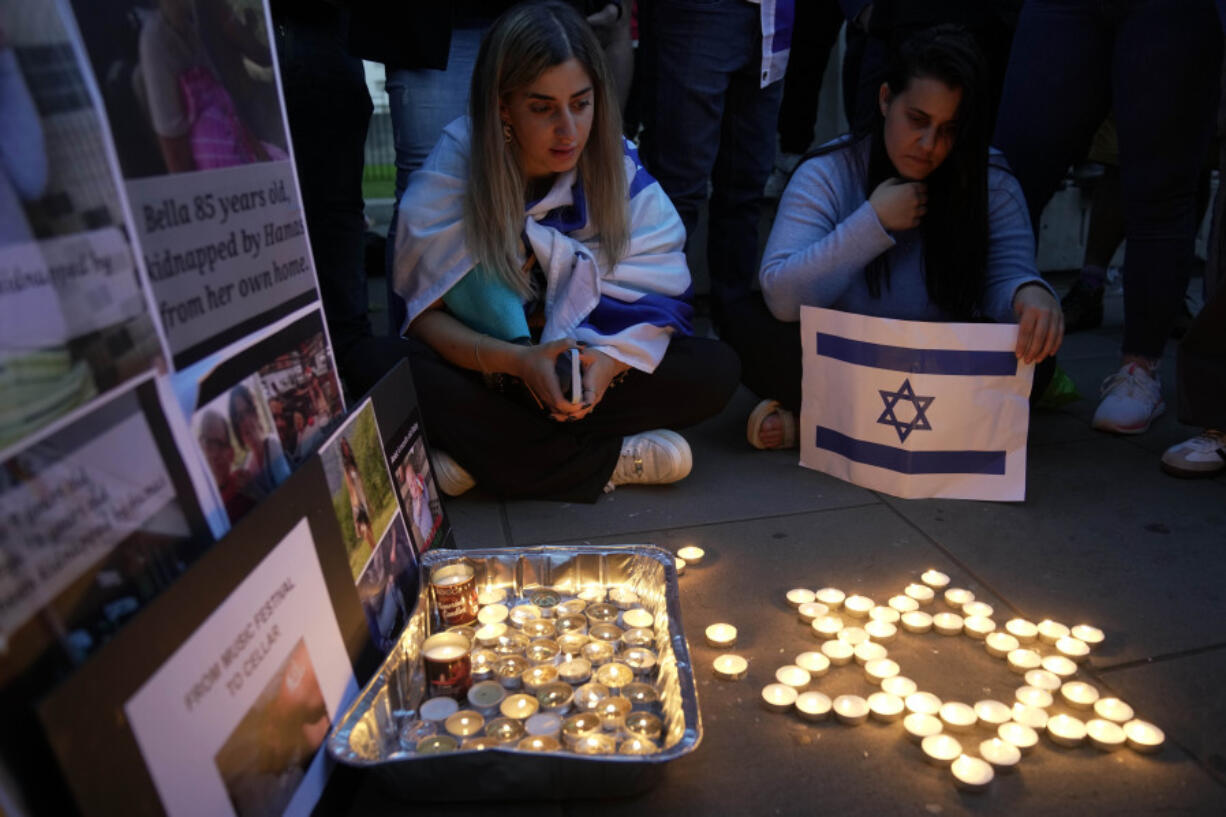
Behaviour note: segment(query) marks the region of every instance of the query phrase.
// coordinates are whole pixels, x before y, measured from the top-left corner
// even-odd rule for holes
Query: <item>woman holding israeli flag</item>
[[[1063,338],[1063,319],[1056,295],[1036,272],[1033,236],[1022,191],[998,151],[989,151],[988,98],[983,58],[970,34],[951,26],[940,26],[918,33],[902,45],[879,95],[879,115],[866,132],[851,134],[818,149],[797,167],[784,193],[760,269],[761,290],[770,315],[747,306],[742,320],[756,326],[754,348],[742,349],[747,385],[764,398],[750,417],[746,436],[756,448],[794,447],[801,390],[801,346],[796,324],[803,304],[880,317],[924,321],[987,321],[1019,323],[1016,356],[1024,363],[1036,363],[1055,354]],[[1041,373],[1036,379],[1038,394],[1044,385]]]
[[[407,303],[406,333],[414,343],[411,363],[441,489],[453,496],[478,483],[503,496],[592,501],[618,484],[675,482],[690,473],[692,461],[688,443],[671,428],[690,425],[719,412],[732,394],[740,372],[735,354],[720,342],[691,337],[691,280],[683,251],[684,231],[673,205],[621,136],[619,111],[599,42],[582,18],[564,3],[547,2],[518,5],[496,20],[481,44],[471,86],[470,115],[449,125],[423,167],[412,176],[399,209],[394,286]]]

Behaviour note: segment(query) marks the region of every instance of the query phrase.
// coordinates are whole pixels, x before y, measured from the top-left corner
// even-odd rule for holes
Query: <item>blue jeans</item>
[[[1071,164],[1084,156],[1094,132],[1113,108],[1119,135],[1121,177],[1127,244],[1124,272],[1124,353],[1159,358],[1186,291],[1195,232],[1197,178],[1207,155],[1217,102],[1223,37],[1212,0],[1190,0],[1176,4],[1155,0],[1028,0],[1021,13],[1005,82],[994,140],[1018,175],[1037,230],[1040,214]]]
[[[758,273],[758,230],[764,186],[774,163],[776,130],[784,82],[760,88],[761,31],[759,6],[740,0],[655,0],[640,5],[640,57],[644,62],[644,125],[641,154],[646,166],[668,194],[691,236],[711,181],[712,190],[709,207],[707,252],[713,311],[717,326],[721,326],[726,306],[750,294]]]

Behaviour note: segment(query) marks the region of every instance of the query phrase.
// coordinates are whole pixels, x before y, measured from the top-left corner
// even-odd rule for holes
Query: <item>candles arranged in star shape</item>
[[[771,712],[793,712],[806,721],[825,721],[831,712],[843,724],[858,725],[870,717],[883,722],[899,721],[928,762],[949,769],[956,785],[966,791],[983,791],[997,774],[1013,770],[1044,733],[1054,746],[1073,747],[1088,743],[1105,753],[1125,746],[1142,753],[1159,751],[1166,737],[1160,728],[1136,717],[1133,707],[1116,697],[1104,696],[1093,683],[1076,678],[1081,663],[1105,640],[1102,630],[1084,623],[1071,628],[1048,618],[1037,623],[1014,617],[998,628],[992,606],[979,600],[967,589],[950,587],[949,575],[930,569],[882,606],[860,594],[848,595],[834,587],[792,589],[785,597],[821,647],[802,653],[776,670],[774,681],[763,688],[760,703]],[[897,637],[899,628],[912,633],[936,632],[944,636],[963,635],[983,643],[987,654],[1003,661],[1023,678],[1011,701],[983,700],[972,703],[944,701],[903,675],[901,666],[888,655],[888,644]],[[866,699],[856,695],[829,696],[817,688],[830,669],[856,665],[870,683],[881,687]],[[716,676],[727,681],[746,677],[747,664],[741,656],[723,655],[716,659]],[[923,611],[939,596],[945,609]],[[718,628],[736,632],[730,624],[719,624]],[[994,732],[985,739],[974,730]]]

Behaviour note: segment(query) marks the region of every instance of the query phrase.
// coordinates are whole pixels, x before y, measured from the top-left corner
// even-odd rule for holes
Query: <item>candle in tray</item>
[[[911,598],[920,605],[926,605],[931,603],[935,597],[935,593],[932,588],[922,584],[913,583],[908,585],[904,589],[904,595]]]
[[[541,609],[539,617],[549,618],[553,616],[557,605],[561,602],[560,596],[552,590],[542,588],[531,591],[528,595],[529,602]]]
[[[417,744],[416,750],[417,754],[424,755],[428,755],[441,754],[456,751],[459,747],[459,742],[453,737],[449,735],[437,735],[424,738]]]
[[[979,746],[979,753],[982,758],[993,766],[995,770],[1002,772],[1013,770],[1020,761],[1021,757],[1021,750],[1016,746],[998,737],[994,737],[981,742]]]
[[[579,615],[583,613],[587,606],[587,602],[579,598],[575,598],[560,602],[555,609],[555,617],[559,617]]]
[[[488,647],[495,645],[499,640],[503,636],[507,633],[508,628],[506,623],[500,622],[491,624],[484,625],[475,632],[475,637],[478,643],[483,646]]]
[[[482,733],[485,725],[485,718],[477,712],[470,710],[464,710],[454,713],[445,720],[445,730],[453,736],[461,739],[475,736]]]
[[[798,608],[803,604],[812,603],[816,600],[814,591],[803,588],[794,588],[786,592],[786,599],[789,605],[794,608]]]
[[[620,696],[614,696],[602,700],[593,711],[600,717],[602,726],[605,731],[618,731],[624,726],[626,718],[632,710],[632,704],[627,698]]]
[[[522,627],[525,622],[534,619],[538,619],[542,617],[542,613],[539,607],[531,604],[520,604],[510,609],[508,616],[511,622],[518,627]]]
[[[920,577],[922,582],[935,590],[942,590],[950,584],[950,577],[945,573],[932,569],[928,569]]]
[[[697,565],[702,561],[705,555],[705,551],[701,548],[692,545],[680,548],[677,552],[677,556],[685,560],[688,565]]]
[[[795,707],[800,717],[812,721],[824,720],[828,715],[832,707],[832,700],[823,693],[815,690],[811,690],[799,694],[795,703]]]
[[[1043,729],[1049,721],[1049,716],[1046,710],[1038,707],[1029,706],[1020,702],[1013,704],[1011,712],[1013,721],[1030,727],[1037,730]]]
[[[919,602],[907,595],[895,595],[889,599],[888,606],[901,614],[913,611],[918,610]]]
[[[603,603],[607,596],[607,589],[600,585],[588,585],[579,591],[577,598],[582,600],[587,604]]]
[[[950,588],[944,591],[943,598],[946,605],[954,609],[959,610],[965,605],[975,600],[975,596],[973,592],[964,588]]]
[[[580,613],[578,614],[562,615],[558,617],[554,623],[556,631],[560,636],[569,633],[587,634],[589,623],[586,616]]]
[[[958,788],[969,791],[982,791],[990,784],[994,777],[993,767],[986,760],[962,754],[951,763],[950,768]]]
[[[1085,624],[1080,624],[1071,628],[1070,632],[1071,636],[1080,640],[1092,648],[1096,647],[1104,641],[1104,634],[1102,630],[1091,625]]]
[[[448,717],[458,711],[459,705],[455,699],[448,697],[435,697],[423,701],[418,710],[418,715],[421,720],[429,722],[434,722],[441,725]]]
[[[815,591],[815,597],[816,601],[826,604],[831,610],[838,610],[842,605],[846,597],[843,591],[832,587],[825,587]]]
[[[705,635],[708,645],[712,647],[725,649],[735,645],[737,638],[737,628],[731,624],[723,623],[717,623],[708,626],[705,630]]]
[[[933,625],[933,620],[932,616],[925,612],[918,610],[904,612],[901,617],[901,622],[904,629],[912,633],[924,633],[929,631]]]
[[[543,686],[557,680],[559,676],[558,670],[554,665],[542,664],[526,669],[521,676],[521,683],[524,690],[529,693],[534,694]]]
[[[1046,726],[1046,732],[1050,739],[1059,745],[1069,747],[1077,746],[1083,742],[1086,736],[1086,726],[1080,719],[1064,714],[1060,714],[1048,719]]]
[[[800,604],[797,609],[798,617],[802,623],[810,624],[815,619],[828,614],[830,609],[827,605],[814,601]]]
[[[1023,753],[1029,752],[1038,743],[1038,734],[1032,727],[1015,722],[1010,722],[998,726],[997,733],[999,738],[1015,746]]]
[[[526,733],[531,736],[542,736],[557,737],[560,732],[563,720],[562,716],[555,712],[549,711],[545,712],[538,712],[525,720],[524,725]]]
[[[879,643],[870,641],[866,641],[857,645],[854,649],[854,657],[857,663],[861,665],[866,665],[871,661],[887,658],[887,649]]]
[[[633,628],[624,632],[622,636],[622,643],[624,648],[651,648],[655,642],[655,634],[653,630],[646,628]]]
[[[629,666],[636,677],[647,678],[653,676],[657,663],[657,656],[652,650],[641,647],[632,647],[623,651],[621,658],[622,662]]]
[[[868,698],[867,702],[870,712],[876,719],[887,722],[891,722],[899,719],[905,710],[904,701],[900,697],[881,691],[872,693]]]
[[[551,638],[557,634],[557,628],[553,619],[531,619],[524,622],[522,626],[522,632],[530,638]]]
[[[593,624],[589,629],[588,634],[590,639],[616,644],[621,638],[624,631],[616,625],[611,623]]]
[[[464,740],[461,744],[461,749],[480,751],[496,748],[501,745],[501,742],[494,738],[482,735]]]
[[[831,662],[824,654],[818,651],[806,651],[796,656],[795,660],[795,664],[810,673],[811,678],[823,676],[828,672]]]
[[[503,622],[508,618],[509,610],[504,604],[498,603],[481,607],[477,616],[479,624],[491,624]]]
[[[959,741],[951,736],[944,734],[937,734],[922,738],[921,747],[927,760],[934,765],[941,766],[948,766],[962,754],[962,747]]]
[[[622,695],[632,702],[632,707],[636,710],[653,711],[660,706],[660,696],[652,684],[641,682],[636,682],[626,686],[622,691]]]
[[[867,617],[870,610],[875,606],[875,602],[870,598],[859,594],[846,597],[843,603],[843,610],[848,614],[856,618],[863,618]]]
[[[905,716],[903,720],[904,729],[912,740],[919,742],[928,737],[940,734],[943,728],[939,719],[929,714],[919,713],[912,713]]]
[[[1019,648],[1020,644],[1018,640],[1013,636],[1007,633],[998,631],[994,631],[985,636],[985,648],[988,653],[994,657],[999,658],[1003,658],[1010,652]]]
[[[561,745],[557,738],[552,736],[540,735],[542,736],[529,736],[522,739],[516,744],[516,748],[524,751],[537,752],[552,752],[561,750]]]
[[[1059,689],[1063,682],[1060,677],[1044,669],[1033,669],[1026,672],[1023,677],[1026,685],[1043,689],[1049,692],[1054,692]]]
[[[1061,697],[1069,706],[1080,709],[1090,709],[1100,697],[1098,689],[1089,683],[1078,681],[1070,681],[1063,684],[1060,689]]]
[[[535,697],[531,695],[519,693],[510,695],[500,704],[500,712],[505,717],[520,720],[524,720],[537,712],[539,708],[539,703]]]
[[[1152,723],[1138,719],[1127,721],[1123,726],[1128,746],[1135,751],[1144,753],[1155,752],[1161,748],[1165,738],[1163,731]]]
[[[984,602],[976,600],[962,605],[961,614],[965,617],[976,617],[991,618],[994,613],[994,608],[990,605]]]
[[[871,682],[880,683],[899,674],[900,670],[898,663],[886,657],[882,657],[865,663],[864,665],[866,678]]]
[[[949,636],[957,635],[961,634],[963,627],[963,620],[961,616],[955,613],[949,612],[940,612],[932,617],[933,627],[939,634]]]
[[[839,616],[828,614],[814,619],[811,624],[811,628],[817,638],[824,639],[834,638],[843,628],[843,621]]]
[[[1062,655],[1076,662],[1082,662],[1087,658],[1090,652],[1090,648],[1085,642],[1071,636],[1066,636],[1057,640],[1055,644],[1056,650]]]
[[[638,628],[650,628],[654,622],[654,616],[646,610],[641,608],[635,608],[624,612],[621,617],[623,624],[627,629]]]
[[[1087,736],[1094,747],[1102,751],[1112,751],[1124,745],[1126,740],[1126,735],[1122,727],[1118,724],[1108,720],[1096,718],[1086,722]]]
[[[778,682],[766,685],[763,689],[761,695],[763,706],[770,711],[781,712],[793,706],[798,696],[797,690],[793,687]]]
[[[603,602],[598,603],[592,603],[583,611],[592,625],[607,623],[611,623],[617,620],[621,613],[620,609],[614,604]]]
[[[879,605],[872,608],[869,613],[870,620],[883,622],[891,624],[897,624],[901,617],[901,612],[892,607]]]
[[[869,637],[876,643],[885,644],[889,643],[895,640],[898,631],[897,626],[893,623],[881,620],[871,620],[866,624],[864,628]]]
[[[1053,697],[1050,691],[1041,688],[1025,685],[1016,689],[1015,694],[1016,701],[1024,705],[1044,709],[1049,708],[1053,703]]]
[[[593,712],[584,712],[564,719],[561,732],[563,742],[569,747],[573,748],[576,743],[584,737],[589,736],[601,730],[601,722],[599,716]]]
[[[471,675],[472,680],[476,683],[491,680],[494,676],[494,668],[499,658],[498,654],[488,649],[475,649],[470,653]]]
[[[506,691],[498,681],[484,681],[473,685],[467,693],[467,699],[470,706],[487,717],[491,717],[496,714],[501,703],[506,698]]]
[[[600,701],[610,696],[610,690],[604,685],[594,682],[589,682],[575,689],[573,703],[576,709],[585,712],[589,712],[595,708]]]
[[[836,639],[831,639],[823,643],[821,647],[821,651],[829,660],[834,666],[841,666],[850,663],[854,654],[854,647],[847,643]]]
[[[616,746],[616,739],[609,735],[596,733],[585,735],[577,739],[571,747],[576,754],[585,755],[601,755],[614,753]]]
[[[643,711],[634,711],[626,717],[624,729],[631,736],[643,737],[655,741],[659,741],[663,733],[663,722],[660,717],[652,713]]]
[[[495,739],[504,744],[509,744],[517,742],[525,736],[524,721],[503,717],[499,717],[487,723],[485,731],[486,735]]]
[[[581,651],[581,656],[586,659],[595,667],[602,666],[607,664],[612,661],[615,654],[615,649],[612,643],[604,641],[588,641],[583,647]]]
[[[867,719],[869,712],[867,701],[861,696],[849,694],[843,694],[833,699],[832,708],[837,718],[842,722],[849,725],[857,725],[862,723]]]
[[[1038,638],[1038,629],[1036,625],[1028,620],[1020,618],[1014,618],[1009,620],[1005,624],[1005,629],[1007,633],[1013,636],[1022,644],[1027,644],[1032,643]]]
[[[1025,673],[1027,671],[1038,668],[1042,664],[1042,659],[1038,652],[1025,648],[1019,648],[1009,652],[1006,657],[1010,669],[1019,674]]]
[[[503,603],[507,596],[506,589],[498,587],[486,587],[478,591],[478,604],[482,606]]]
[[[809,672],[798,666],[794,665],[785,665],[778,668],[775,673],[775,677],[778,682],[792,687],[798,690],[802,690],[808,686],[811,682],[811,676]]]
[[[718,678],[725,680],[738,680],[745,677],[748,667],[748,662],[741,656],[733,654],[725,654],[717,657],[713,663],[714,672]]]
[[[612,691],[617,691],[634,681],[634,674],[631,668],[624,663],[614,662],[599,667],[595,672],[594,677],[597,682],[607,687]]]
[[[974,727],[978,720],[975,710],[970,705],[960,702],[947,702],[942,704],[939,712],[939,716],[946,729],[952,731],[967,731]]]
[[[1037,625],[1039,639],[1044,643],[1053,645],[1061,638],[1068,636],[1070,632],[1069,628],[1063,624],[1050,619],[1045,619]]]
[[[965,634],[972,638],[979,640],[985,640],[987,636],[995,631],[996,625],[992,619],[981,616],[971,616],[963,619],[963,630]]]
[[[938,697],[931,693],[922,691],[909,694],[905,699],[905,703],[908,710],[913,713],[923,714],[935,716],[939,713],[942,703]]]
[[[636,756],[656,754],[659,750],[658,745],[653,741],[643,737],[633,736],[627,738],[620,743],[618,747],[618,754]]]
[[[987,699],[975,702],[974,709],[978,720],[984,724],[996,727],[1012,719],[1011,709],[1008,705],[996,700]]]
[[[1068,678],[1076,674],[1077,670],[1077,666],[1075,662],[1065,656],[1059,655],[1047,655],[1041,659],[1041,664],[1042,668],[1062,678]]]
[[[899,675],[882,679],[880,685],[883,691],[893,694],[905,700],[910,695],[918,691],[918,686],[912,679]]]
[[[560,648],[558,644],[555,640],[548,638],[539,638],[530,643],[524,654],[531,661],[537,663],[553,663],[556,658],[560,655]]]
[[[854,647],[869,640],[868,632],[864,628],[857,626],[849,626],[841,629],[837,635],[838,639],[847,643]]]
[[[524,656],[516,655],[508,655],[500,658],[495,666],[495,676],[504,688],[514,690],[522,687],[522,673],[532,665]]]
[[[1094,702],[1094,711],[1098,717],[1121,724],[1134,719],[1134,709],[1121,699],[1114,697],[1107,698],[1101,698]]]

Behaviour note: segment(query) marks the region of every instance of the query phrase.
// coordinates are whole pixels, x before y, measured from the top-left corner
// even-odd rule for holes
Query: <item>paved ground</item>
[[[743,389],[721,415],[686,434],[694,447],[694,474],[676,486],[620,489],[591,506],[538,502],[502,502],[476,491],[447,505],[461,547],[594,543],[655,543],[670,549],[696,543],[707,551],[707,560],[681,577],[682,618],[692,653],[705,735],[696,751],[671,763],[662,782],[634,799],[484,805],[399,804],[365,779],[347,811],[354,816],[402,813],[464,815],[681,814],[708,815],[815,814],[1226,814],[1226,478],[1183,482],[1160,473],[1157,457],[1166,446],[1194,432],[1176,422],[1173,406],[1148,434],[1129,438],[1102,435],[1087,427],[1100,379],[1115,368],[1121,313],[1118,293],[1112,293],[1104,329],[1069,337],[1060,359],[1086,398],[1062,410],[1037,412],[1032,419],[1027,500],[1021,504],[896,500],[799,467],[794,453],[755,452],[744,441],[744,420],[754,401]],[[955,790],[948,772],[928,766],[898,724],[808,724],[791,715],[769,714],[757,702],[777,667],[816,644],[784,601],[789,587],[833,585],[883,600],[934,566],[996,607],[999,622],[1013,615],[1097,624],[1108,636],[1080,676],[1132,704],[1139,715],[1166,729],[1167,743],[1158,755],[1058,748],[1044,739],[1013,774],[999,776],[984,794]],[[944,699],[1011,699],[1019,677],[968,639],[905,635],[890,650],[908,675]],[[751,662],[747,680],[716,681],[701,631],[713,621],[730,621],[740,628],[738,651]],[[827,694],[872,691],[854,663],[815,682]],[[1173,357],[1162,372],[1172,394]]]

